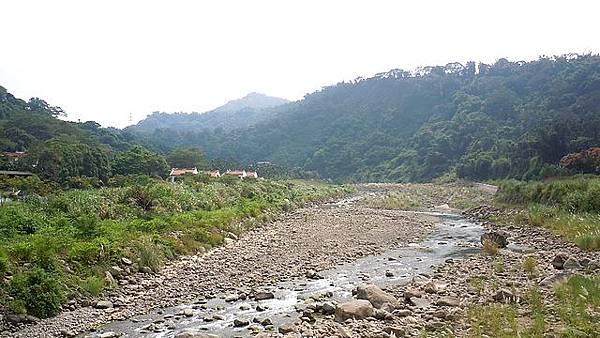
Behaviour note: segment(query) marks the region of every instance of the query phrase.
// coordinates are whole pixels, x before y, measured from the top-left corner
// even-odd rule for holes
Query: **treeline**
[[[529,62],[511,62],[502,58],[492,65],[470,62],[466,64],[452,63],[445,66],[427,67],[414,72],[395,70],[369,78],[340,83],[306,96],[303,100],[277,108],[271,119],[251,127],[230,132],[220,130],[196,132],[192,131],[177,132],[166,125],[155,130],[147,144],[156,150],[184,146],[201,146],[209,157],[235,159],[241,161],[268,160],[285,166],[302,168],[328,178],[365,181],[423,181],[446,175],[480,180],[498,178],[532,179],[569,173],[558,164],[564,155],[598,145],[600,141],[600,56],[587,54],[545,57]]]
[[[108,186],[110,178],[131,175],[144,175],[163,178],[167,176],[171,167],[196,167],[200,169],[233,169],[250,167],[249,164],[236,161],[207,160],[199,147],[153,147],[163,151],[151,151],[153,143],[137,134],[129,131],[112,128],[103,128],[95,122],[80,123],[64,121],[58,118],[66,115],[61,108],[52,106],[40,98],[33,98],[27,101],[16,98],[0,86],[0,157],[0,170],[16,170],[33,172],[38,177],[22,180],[0,179],[0,188],[5,190],[9,188],[40,193],[45,193],[62,187],[69,188],[80,188]],[[261,176],[279,178],[302,177],[298,171],[279,166],[268,166],[261,168]],[[19,152],[25,152],[24,156],[14,157],[2,155]]]

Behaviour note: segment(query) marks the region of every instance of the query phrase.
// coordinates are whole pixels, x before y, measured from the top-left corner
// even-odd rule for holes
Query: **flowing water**
[[[425,214],[438,217],[440,221],[430,235],[421,242],[389,250],[379,255],[368,256],[349,263],[341,264],[332,269],[319,272],[321,279],[300,278],[296,280],[277,284],[271,289],[276,298],[262,301],[246,300],[227,302],[222,299],[201,300],[195,303],[165,309],[146,315],[134,317],[126,321],[110,323],[99,332],[113,332],[130,337],[172,337],[179,332],[187,330],[202,331],[216,334],[222,337],[242,337],[251,336],[251,331],[246,327],[234,328],[234,319],[259,320],[267,318],[276,326],[297,319],[296,305],[301,304],[305,298],[319,294],[331,293],[333,300],[342,301],[350,299],[354,288],[362,282],[374,283],[382,287],[407,283],[418,274],[431,272],[431,266],[442,263],[446,260],[479,252],[478,243],[483,230],[481,226],[454,214],[425,212]],[[188,317],[183,314],[186,309],[190,312]],[[338,204],[333,207],[342,206]]]

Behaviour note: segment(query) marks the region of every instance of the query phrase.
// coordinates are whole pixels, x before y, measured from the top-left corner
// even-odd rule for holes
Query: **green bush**
[[[7,271],[8,273],[9,265],[9,260],[8,256],[4,251],[0,250],[0,281],[6,274]]]
[[[37,267],[32,269],[17,273],[11,280],[9,287],[9,293],[14,299],[15,304],[20,304],[24,307],[28,314],[41,318],[47,318],[57,314],[60,310],[61,306],[65,299],[59,276],[56,274],[47,272],[41,268]]]
[[[82,289],[92,296],[96,297],[97,296],[101,293],[105,286],[105,284],[104,279],[97,276],[90,276],[81,282],[81,285]]]

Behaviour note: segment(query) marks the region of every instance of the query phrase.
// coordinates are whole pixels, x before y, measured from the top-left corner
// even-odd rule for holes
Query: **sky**
[[[541,55],[600,52],[600,25],[597,16],[600,11],[600,1],[548,1],[522,0],[452,1],[306,0],[298,1],[224,0],[220,1],[82,0],[5,0],[1,5],[0,85],[19,98],[39,97],[65,110],[70,120],[94,120],[105,126],[125,127],[131,116],[134,123],[154,111],[179,112],[206,111],[251,92],[258,92],[295,100],[324,86],[397,68],[409,70],[422,66],[471,61],[491,63],[504,56],[510,60],[532,60]]]

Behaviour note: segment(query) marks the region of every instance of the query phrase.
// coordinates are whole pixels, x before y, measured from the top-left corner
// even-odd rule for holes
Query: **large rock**
[[[335,320],[339,322],[343,322],[348,319],[364,319],[373,316],[374,312],[374,308],[370,301],[361,299],[359,300],[354,300],[338,305],[335,312]]]
[[[564,265],[565,262],[569,259],[569,255],[567,253],[561,252],[556,254],[551,263],[556,269],[563,269]]]
[[[445,306],[456,307],[460,305],[460,299],[450,296],[443,296],[445,297],[441,297],[436,303],[436,305],[441,306]]]
[[[262,300],[274,299],[274,295],[272,292],[262,291],[258,291],[260,292],[256,292],[254,296],[255,300],[259,301]]]
[[[480,237],[480,241],[482,245],[483,244],[487,241],[488,241],[495,244],[498,248],[503,248],[507,246],[508,244],[508,235],[506,232],[502,231],[492,231],[484,234]]]
[[[359,299],[368,300],[374,307],[378,309],[383,308],[384,304],[388,304],[393,307],[397,307],[398,303],[397,299],[391,295],[385,292],[375,285],[370,284],[368,285],[360,285],[357,289],[357,298]]]

